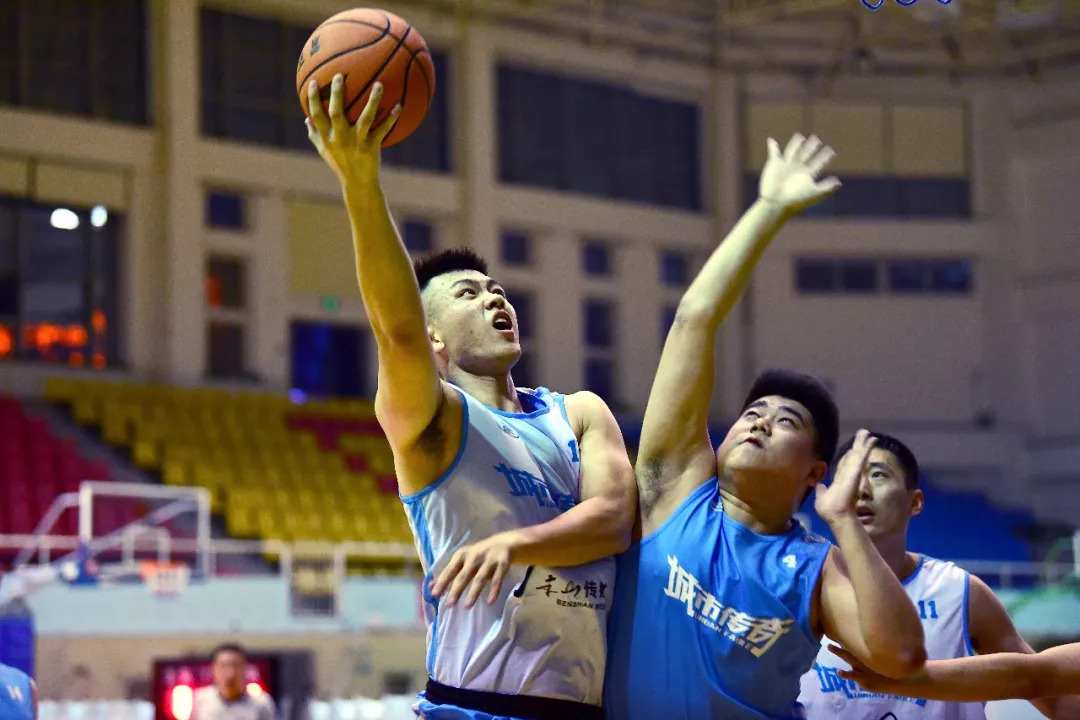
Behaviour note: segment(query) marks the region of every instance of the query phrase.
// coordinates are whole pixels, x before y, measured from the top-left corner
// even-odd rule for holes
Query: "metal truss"
[[[573,39],[589,45],[616,47],[646,56],[670,58],[715,68],[745,71],[776,71],[836,76],[845,74],[968,77],[1028,76],[1037,79],[1066,67],[1080,65],[1080,0],[806,0],[412,0],[409,4],[426,6],[440,12],[481,19],[500,26],[518,27]]]

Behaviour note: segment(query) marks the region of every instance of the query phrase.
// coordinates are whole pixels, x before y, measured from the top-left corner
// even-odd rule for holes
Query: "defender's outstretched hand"
[[[308,104],[310,119],[305,120],[309,139],[343,184],[353,180],[377,180],[382,142],[392,129],[400,114],[400,104],[395,106],[385,120],[373,128],[383,94],[382,83],[375,82],[366,105],[355,125],[350,127],[343,105],[343,93],[344,77],[338,73],[332,80],[328,117],[324,110],[317,85],[314,79],[308,86]]]
[[[876,438],[864,429],[857,432],[852,448],[840,459],[832,481],[827,488],[823,482],[815,486],[815,509],[821,518],[829,524],[846,516],[854,516],[858,495],[858,488],[871,451],[876,444]]]
[[[839,179],[831,177],[818,181],[818,177],[835,156],[835,152],[813,135],[808,139],[797,133],[790,140],[782,154],[776,140],[769,138],[767,142],[769,156],[761,175],[759,193],[762,200],[777,204],[789,214],[794,214],[816,203],[837,190],[841,185]]]

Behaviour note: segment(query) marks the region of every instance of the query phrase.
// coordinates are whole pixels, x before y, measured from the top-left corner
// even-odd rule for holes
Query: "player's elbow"
[[[609,535],[614,554],[620,554],[624,552],[630,547],[634,520],[633,508],[620,505],[611,511],[607,524],[609,529]]]
[[[634,520],[634,505],[636,497],[629,499],[623,498],[609,498],[603,504],[599,519],[599,525],[603,528],[606,544],[611,548],[611,554],[619,554],[624,552],[630,547]]]
[[[901,677],[907,677],[923,669],[928,659],[924,645],[920,639],[919,643],[913,647],[902,651],[897,658],[898,669],[903,673]]]
[[[673,319],[672,326],[681,328],[686,327],[701,327],[711,325],[717,312],[715,303],[708,303],[695,297],[689,291],[682,299],[678,305]]]
[[[886,655],[876,658],[874,670],[880,674],[893,679],[901,679],[914,674],[923,668],[927,660],[927,654],[921,636],[917,642],[906,642],[894,648]]]

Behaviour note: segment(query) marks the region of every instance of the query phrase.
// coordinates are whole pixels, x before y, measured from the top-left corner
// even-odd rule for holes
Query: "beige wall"
[[[39,688],[43,699],[121,698],[132,683],[150,682],[153,659],[205,655],[217,644],[226,640],[239,642],[254,652],[312,650],[317,694],[321,697],[377,696],[381,694],[384,674],[388,672],[411,672],[418,691],[426,679],[424,634],[420,632],[394,632],[385,634],[367,633],[304,636],[298,635],[262,635],[161,637],[39,637],[36,646]],[[88,678],[81,678],[80,667],[89,670]]]

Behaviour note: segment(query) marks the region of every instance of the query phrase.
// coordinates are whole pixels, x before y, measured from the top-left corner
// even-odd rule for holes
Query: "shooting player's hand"
[[[473,544],[465,546],[456,551],[449,563],[432,585],[431,594],[449,605],[456,604],[468,588],[464,606],[469,609],[476,603],[484,589],[488,586],[487,603],[493,605],[500,593],[503,581],[510,567],[511,544],[508,535],[501,533]]]

